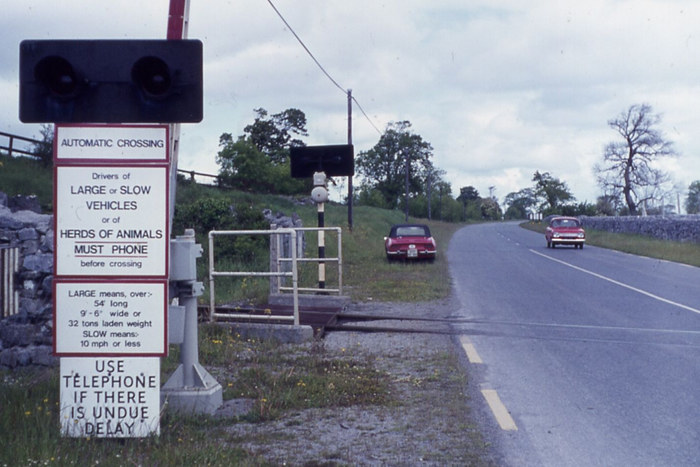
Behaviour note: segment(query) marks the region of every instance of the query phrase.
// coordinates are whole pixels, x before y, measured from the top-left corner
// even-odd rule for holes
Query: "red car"
[[[426,259],[434,262],[436,255],[436,243],[427,225],[419,224],[398,224],[392,226],[388,237],[384,237],[386,255],[388,260],[399,259],[409,259],[411,260]]]
[[[545,231],[545,236],[548,248],[554,248],[558,245],[572,245],[576,248],[583,248],[585,241],[585,233],[578,218],[560,216],[551,219]]]

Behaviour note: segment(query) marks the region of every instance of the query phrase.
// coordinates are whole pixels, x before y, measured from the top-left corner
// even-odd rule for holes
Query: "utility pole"
[[[410,154],[406,153],[405,160],[405,222],[408,222],[409,214],[409,205],[408,207],[409,199],[409,155]]]
[[[353,225],[353,177],[351,174],[348,178],[348,226],[350,231],[352,231]],[[352,145],[352,90],[348,88],[347,93],[347,101],[348,123],[347,141],[349,145]]]

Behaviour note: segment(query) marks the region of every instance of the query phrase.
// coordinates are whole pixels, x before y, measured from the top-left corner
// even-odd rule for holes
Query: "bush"
[[[204,236],[213,230],[265,230],[269,228],[262,213],[252,206],[235,206],[226,198],[213,198],[209,197],[199,199],[187,204],[180,204],[176,205],[173,227],[175,232],[182,231],[188,228],[196,228],[199,244],[208,244]],[[268,248],[268,238],[264,236],[235,236],[217,240],[217,256],[238,261],[249,261],[255,256],[256,252],[266,252]]]

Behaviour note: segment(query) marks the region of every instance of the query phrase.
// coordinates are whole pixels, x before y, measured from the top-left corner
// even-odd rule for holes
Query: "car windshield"
[[[429,236],[424,227],[420,226],[402,226],[396,228],[396,237],[411,236],[416,236],[414,237],[423,236]]]
[[[556,219],[552,221],[552,227],[574,228],[579,227],[580,225],[579,221],[575,219]]]

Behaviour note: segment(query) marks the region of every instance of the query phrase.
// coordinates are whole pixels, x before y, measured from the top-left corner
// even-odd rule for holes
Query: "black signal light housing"
[[[193,123],[201,121],[203,117],[203,49],[201,41],[195,40],[25,40],[20,45],[20,121],[28,123]]]

